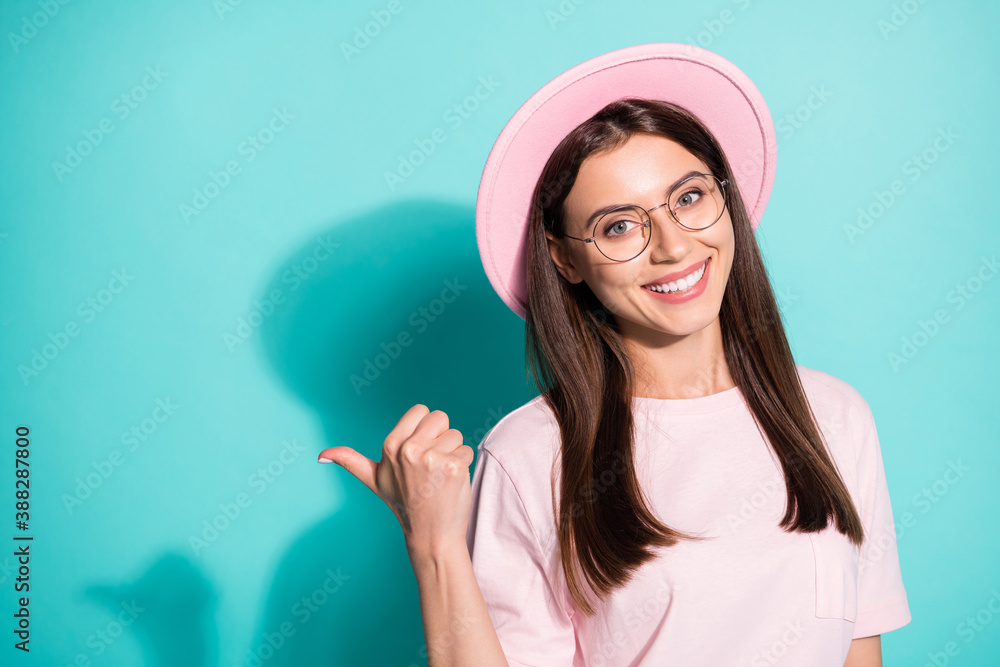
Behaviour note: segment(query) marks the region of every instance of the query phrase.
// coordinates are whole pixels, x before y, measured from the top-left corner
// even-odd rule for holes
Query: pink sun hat
[[[552,151],[567,134],[613,100],[634,97],[666,101],[681,106],[699,118],[718,140],[733,170],[733,178],[746,205],[753,230],[758,227],[774,182],[777,147],[775,129],[764,99],[747,75],[725,58],[695,45],[675,43],[649,43],[619,49],[591,58],[563,72],[539,89],[520,107],[502,129],[487,158],[478,191],[476,205],[476,229],[477,243],[485,273],[501,299],[524,320],[526,315],[527,295],[526,247],[530,204],[535,185]]]

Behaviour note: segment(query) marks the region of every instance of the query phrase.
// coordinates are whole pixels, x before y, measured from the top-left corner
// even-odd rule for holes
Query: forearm
[[[424,630],[427,647],[429,667],[466,667],[471,666],[504,667],[508,665],[474,573],[468,550],[464,543],[431,553],[427,551],[411,551],[410,556],[417,582]]]
[[[876,635],[868,637],[853,639],[851,643],[844,667],[882,667],[883,663],[882,661],[880,635]]]

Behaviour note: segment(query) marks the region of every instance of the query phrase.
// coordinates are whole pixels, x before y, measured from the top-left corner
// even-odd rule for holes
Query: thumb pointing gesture
[[[362,482],[375,494],[379,495],[376,482],[376,478],[379,464],[349,447],[339,446],[324,450],[320,455],[318,461],[322,463],[336,463],[344,468]]]
[[[401,525],[409,550],[433,550],[465,543],[471,500],[470,466],[474,458],[474,449],[463,444],[463,436],[458,430],[450,428],[447,415],[441,410],[430,411],[425,405],[417,404],[410,408],[400,419],[384,440],[381,460],[376,463],[349,447],[340,446],[327,449],[320,453],[319,461],[339,463],[388,505]]]

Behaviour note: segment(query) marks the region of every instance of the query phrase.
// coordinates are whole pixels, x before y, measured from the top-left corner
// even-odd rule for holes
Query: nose
[[[688,232],[680,228],[666,207],[658,207],[649,213],[651,223],[650,238],[647,250],[652,262],[671,262],[678,261],[689,254],[693,242]]]

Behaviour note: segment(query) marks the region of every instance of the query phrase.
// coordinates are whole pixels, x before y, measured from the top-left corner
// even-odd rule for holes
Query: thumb
[[[323,450],[320,454],[318,460],[323,463],[336,463],[346,469],[369,488],[374,493],[378,495],[376,481],[377,463],[349,447],[339,446]]]

